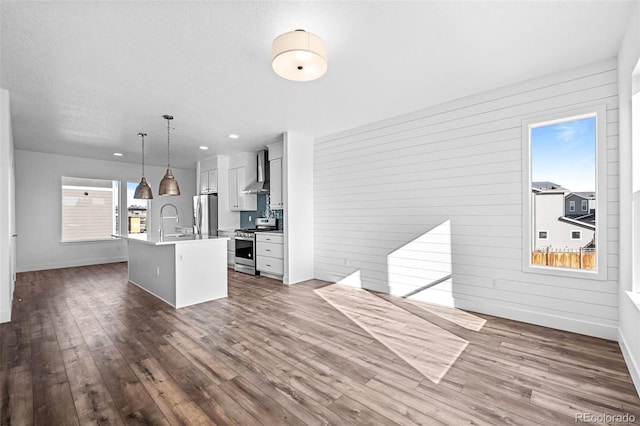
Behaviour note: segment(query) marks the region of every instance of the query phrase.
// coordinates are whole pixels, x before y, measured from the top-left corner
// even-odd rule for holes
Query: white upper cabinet
[[[200,174],[200,194],[217,193],[218,191],[218,169],[203,171]]]
[[[199,168],[200,172],[199,179],[198,190],[200,194],[217,193],[218,191],[218,156],[212,156],[199,161]]]
[[[255,211],[257,208],[257,196],[254,194],[245,194],[243,192],[247,185],[247,178],[248,176],[247,167],[241,166],[229,170],[229,208],[233,211]]]
[[[282,158],[281,158],[270,161],[270,209],[275,210],[282,210],[284,206],[283,196],[282,175]]]
[[[283,186],[283,142],[268,145],[270,172],[269,180],[270,178],[270,202],[269,207],[273,210],[280,210],[284,209]]]

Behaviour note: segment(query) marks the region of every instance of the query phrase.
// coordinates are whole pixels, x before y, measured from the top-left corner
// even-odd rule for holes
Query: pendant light
[[[296,81],[309,81],[317,79],[324,75],[327,70],[327,51],[324,41],[317,35],[300,29],[282,34],[273,41],[271,53],[272,65],[274,71],[280,76],[286,79]]]
[[[149,185],[146,180],[144,170],[144,137],[148,135],[145,133],[138,133],[139,136],[141,136],[142,144],[142,177],[140,182],[136,188],[134,195],[134,199],[153,199],[152,191]]]
[[[168,157],[167,170],[165,175],[161,181],[159,188],[158,195],[180,196],[180,190],[178,184],[171,171],[170,166],[170,121],[174,117],[170,115],[163,115],[163,118],[167,120],[167,125],[168,141],[167,145],[168,149]]]

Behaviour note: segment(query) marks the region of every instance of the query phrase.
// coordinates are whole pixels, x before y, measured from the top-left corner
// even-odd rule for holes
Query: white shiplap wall
[[[431,302],[453,304],[466,309],[611,339],[617,336],[618,224],[618,109],[616,60],[612,60],[499,89],[318,139],[314,143],[314,240],[315,278],[349,284],[398,295],[411,294],[431,283],[436,284],[415,296]],[[522,271],[522,215],[521,126],[524,119],[580,106],[607,105],[608,282],[526,273]]]

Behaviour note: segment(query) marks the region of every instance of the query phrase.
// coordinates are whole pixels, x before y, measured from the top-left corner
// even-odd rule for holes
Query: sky
[[[134,205],[141,206],[145,206],[147,202],[146,200],[139,199],[135,199],[133,198],[138,182],[127,182],[127,207]]]
[[[589,117],[582,119],[564,122],[533,128],[531,132],[531,169],[532,181],[547,181],[555,183],[574,192],[589,191],[595,191],[596,159],[596,117]]]

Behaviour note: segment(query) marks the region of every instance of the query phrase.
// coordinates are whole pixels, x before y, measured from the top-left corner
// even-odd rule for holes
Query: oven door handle
[[[240,237],[236,236],[235,239],[235,240],[248,241],[254,241],[254,238],[250,237]]]

